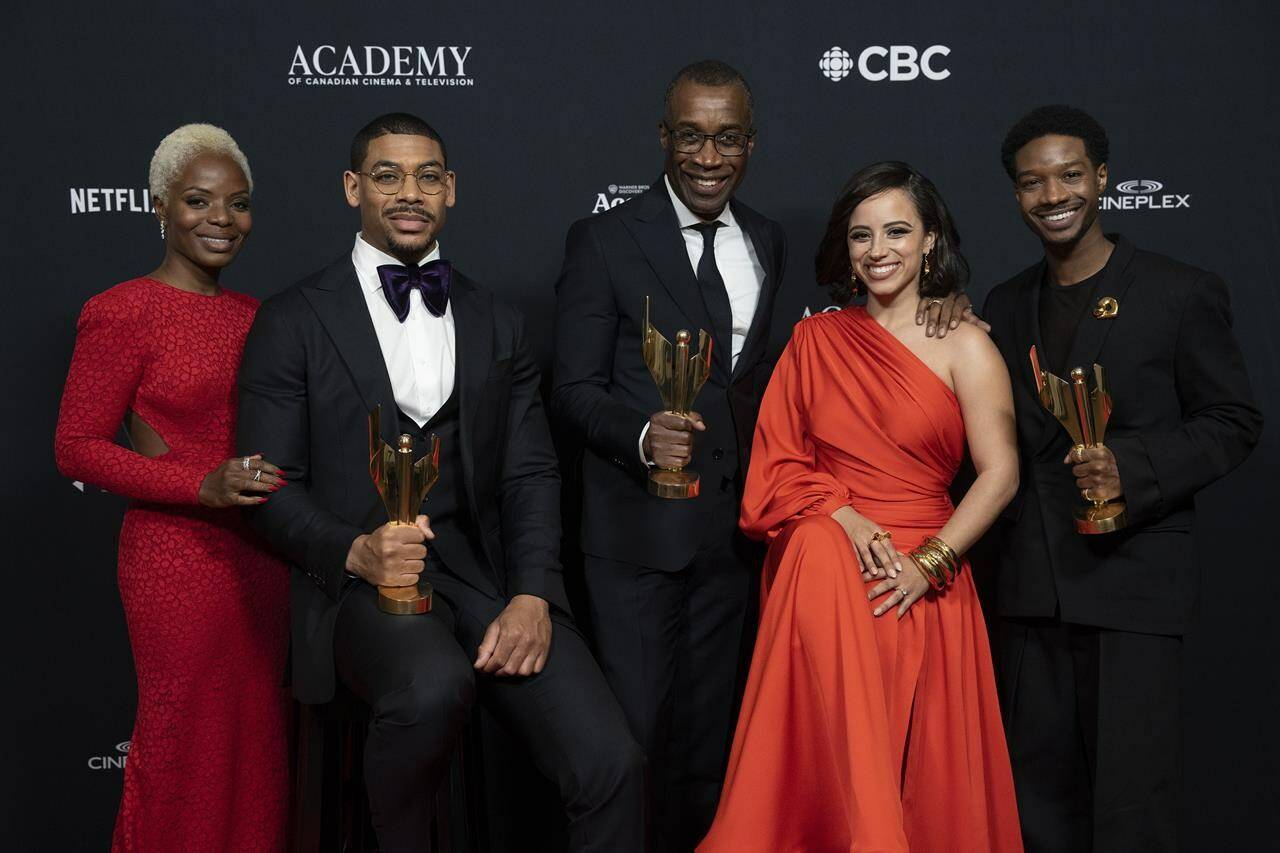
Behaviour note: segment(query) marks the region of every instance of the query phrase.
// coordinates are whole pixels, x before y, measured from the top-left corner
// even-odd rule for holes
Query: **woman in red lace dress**
[[[967,277],[954,226],[933,184],[903,164],[882,162],[857,173],[837,201],[819,257],[820,281],[851,281],[868,292],[867,305],[815,316],[799,323],[762,400],[740,522],[748,535],[770,540],[758,636],[717,815],[699,853],[851,853],[1003,853],[1022,850],[1013,788],[983,617],[963,554],[989,526],[1016,491],[1018,472],[1010,382],[1000,354],[982,331],[967,324],[933,339],[914,321],[919,296],[943,298]],[[957,508],[947,491],[967,445],[979,476]]]
[[[250,230],[250,172],[243,154],[226,132],[208,125],[186,125],[163,139],[150,166],[150,188],[166,249],[162,265],[148,276],[124,282],[89,300],[82,312],[56,433],[55,452],[62,473],[131,499],[119,540],[118,578],[138,680],[137,712],[113,842],[115,851],[275,851],[283,848],[287,809],[287,694],[282,685],[288,627],[287,572],[250,534],[236,507],[264,501],[283,483],[276,468],[257,456],[235,458],[236,377],[243,345],[258,301],[219,287],[218,274],[234,259]],[[133,450],[112,441],[123,420]]]

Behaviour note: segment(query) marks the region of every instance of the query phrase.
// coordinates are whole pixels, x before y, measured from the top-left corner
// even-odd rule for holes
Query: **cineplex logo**
[[[120,188],[79,188],[73,187],[69,189],[70,201],[70,210],[71,214],[96,213],[152,213],[151,198],[148,189]]]
[[[399,46],[384,47],[375,45],[353,46],[320,45],[315,47],[297,45],[288,72],[288,85],[297,86],[474,86],[474,79],[466,74],[466,65],[472,46]]]
[[[131,742],[125,741],[115,745],[116,755],[91,756],[87,763],[90,770],[122,770],[125,766]]]
[[[943,66],[943,58],[950,55],[950,48],[943,45],[933,45],[921,51],[915,47],[906,45],[881,46],[873,45],[863,49],[855,62],[850,53],[838,46],[834,46],[824,52],[818,63],[819,70],[830,80],[837,82],[848,76],[855,67],[864,79],[873,82],[888,80],[893,82],[912,81],[922,76],[931,81],[940,81],[950,77],[951,71]]]
[[[622,204],[635,196],[643,193],[649,189],[649,185],[645,184],[619,185],[611,183],[607,188],[607,192],[596,193],[596,200],[591,212],[594,214],[599,213]]]
[[[1099,199],[1100,210],[1132,211],[1137,210],[1162,210],[1190,208],[1191,194],[1162,194],[1163,182],[1146,179],[1139,179],[1120,182],[1115,187],[1118,196],[1104,196]]]

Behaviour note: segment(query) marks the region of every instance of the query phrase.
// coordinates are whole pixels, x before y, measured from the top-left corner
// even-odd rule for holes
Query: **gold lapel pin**
[[[1109,319],[1114,317],[1118,314],[1119,308],[1119,303],[1115,298],[1108,296],[1099,299],[1093,311],[1093,317],[1100,319]]]

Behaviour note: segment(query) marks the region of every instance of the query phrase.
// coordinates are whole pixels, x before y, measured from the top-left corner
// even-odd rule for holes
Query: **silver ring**
[[[901,595],[902,599],[904,600],[908,597],[908,593],[904,587],[898,587],[897,590]]]
[[[1090,495],[1091,488],[1086,488],[1082,490],[1082,495],[1085,500],[1092,502],[1093,498]]]
[[[253,481],[256,482],[260,481],[262,472],[262,469],[257,469],[253,478]]]
[[[250,470],[250,456],[246,456],[242,458],[242,466],[244,470]]]

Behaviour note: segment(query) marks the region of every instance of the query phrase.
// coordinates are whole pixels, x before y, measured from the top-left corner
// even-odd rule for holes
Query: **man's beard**
[[[389,231],[386,234],[388,253],[399,260],[407,264],[411,263],[416,264],[435,246],[434,234],[425,244],[407,243],[399,241],[396,235]]]

